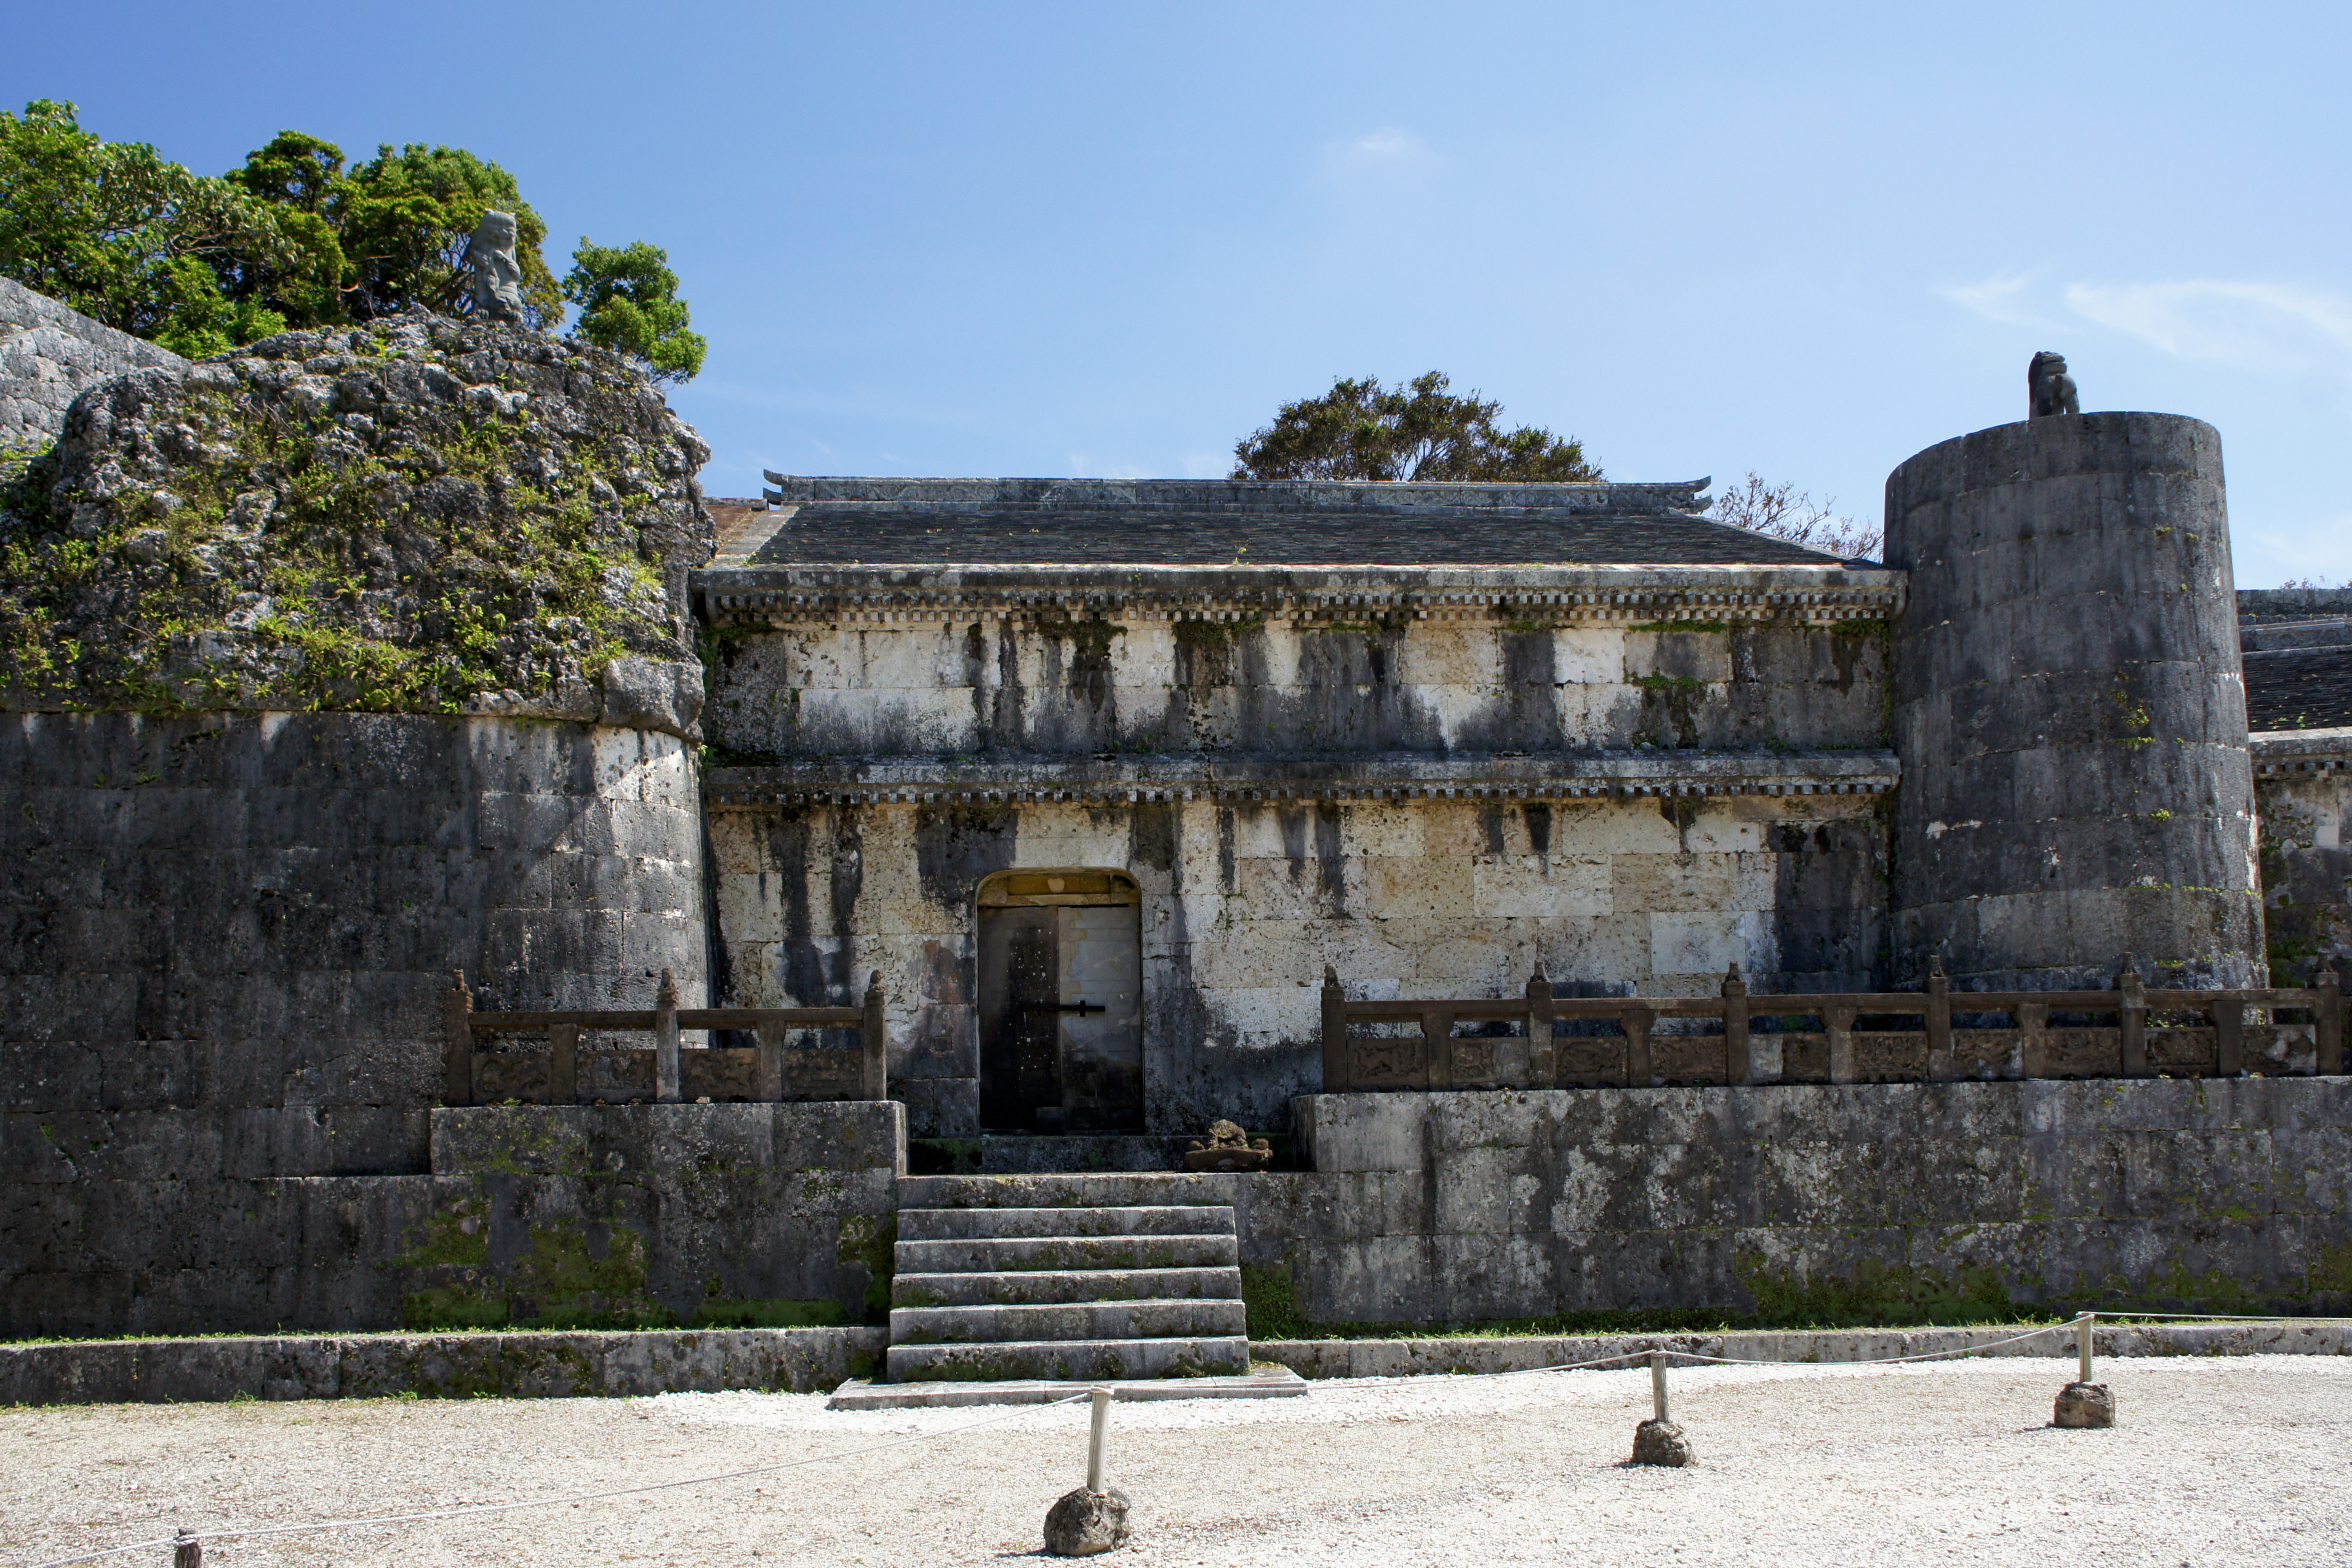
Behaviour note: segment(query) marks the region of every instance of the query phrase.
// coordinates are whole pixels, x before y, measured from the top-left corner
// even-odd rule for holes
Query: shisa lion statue
[[[1271,1168],[1272,1159],[1271,1142],[1263,1138],[1251,1142],[1244,1129],[1229,1120],[1220,1120],[1212,1124],[1207,1143],[1193,1140],[1184,1157],[1187,1171],[1262,1171]]]
[[[2068,372],[2067,363],[2063,355],[2043,350],[2035,353],[2029,366],[2030,419],[2080,413],[2078,394],[2075,383]]]
[[[477,320],[520,325],[526,321],[524,304],[520,292],[521,270],[516,255],[518,233],[514,214],[493,209],[484,213],[469,241],[465,259],[472,271],[473,314]]]

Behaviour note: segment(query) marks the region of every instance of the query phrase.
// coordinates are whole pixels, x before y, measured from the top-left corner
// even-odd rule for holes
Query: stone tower
[[[1886,562],[1909,573],[1909,605],[1897,632],[1893,731],[1902,767],[1893,854],[1895,973],[1916,978],[1937,954],[1963,988],[2075,988],[2107,984],[2126,952],[2155,984],[2239,986],[2266,983],[2252,789],[2219,433],[2198,419],[2145,412],[2039,416],[1948,441],[1913,456],[1888,477]]]

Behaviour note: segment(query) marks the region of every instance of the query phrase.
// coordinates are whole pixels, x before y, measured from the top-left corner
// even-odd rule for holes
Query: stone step
[[[1236,1230],[1234,1210],[1223,1205],[1154,1205],[1117,1207],[899,1208],[898,1237],[905,1241],[1023,1237],[1082,1237],[1229,1234]]]
[[[907,1344],[892,1344],[887,1352],[887,1371],[891,1383],[987,1381],[1034,1378],[1067,1381],[1244,1375],[1248,1370],[1248,1343],[1244,1336],[1216,1337]]]
[[[1246,1333],[1246,1312],[1242,1300],[1222,1299],[1181,1299],[896,1308],[889,1314],[892,1343],[985,1342],[1219,1337]]]
[[[1105,1271],[1236,1267],[1238,1262],[1238,1238],[1229,1231],[1222,1234],[1084,1237],[973,1237],[897,1242],[894,1254],[895,1272],[909,1274],[985,1274],[1029,1270]]]
[[[897,1273],[893,1279],[892,1305],[909,1307],[1084,1301],[1104,1300],[1239,1299],[1241,1292],[1239,1269],[1222,1267],[1106,1270],[1038,1270],[981,1272]]]
[[[911,1208],[1097,1207],[1232,1205],[1243,1178],[1230,1174],[1172,1173],[1053,1173],[906,1177],[899,1181],[899,1204]]]
[[[1016,1380],[965,1383],[924,1381],[907,1384],[890,1384],[854,1379],[841,1384],[828,1400],[827,1409],[927,1408],[1052,1403],[1108,1385],[1119,1401],[1160,1401],[1174,1399],[1260,1399],[1306,1396],[1310,1385],[1288,1367],[1265,1363],[1240,1376],[1198,1376],[1152,1380],[1093,1379],[1081,1382]]]

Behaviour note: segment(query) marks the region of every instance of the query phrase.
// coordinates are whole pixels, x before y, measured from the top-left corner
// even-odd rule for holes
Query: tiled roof
[[[1673,484],[1360,484],[1307,481],[808,479],[769,474],[774,530],[755,542],[749,528],[732,564],[1053,564],[1503,566],[1527,564],[1739,564],[1836,566],[1839,559],[1696,516],[1706,480]]]

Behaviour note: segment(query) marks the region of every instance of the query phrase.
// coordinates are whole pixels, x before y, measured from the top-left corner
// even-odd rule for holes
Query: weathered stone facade
[[[1176,1163],[1181,1140],[1231,1117],[1314,1168],[1227,1178],[1244,1259],[1314,1321],[1440,1321],[1671,1306],[1770,1312],[2116,1300],[2334,1310],[2345,1305],[2344,1080],[2012,1082],[1970,1035],[1961,1084],[1823,1083],[1829,1036],[1770,1016],[1772,994],[1904,989],[1956,931],[1984,958],[1959,980],[2104,981],[2127,944],[2151,988],[2205,974],[2302,982],[2352,957],[2342,734],[2246,735],[2235,684],[2217,445],[2194,421],[2058,415],[1906,464],[1908,571],[1835,559],[1707,521],[1698,485],[1361,485],[1064,480],[781,480],[767,509],[730,508],[720,552],[693,476],[703,447],[618,361],[516,329],[405,317],[376,333],[294,334],[220,362],[141,369],[83,390],[33,514],[11,519],[0,833],[0,1333],[874,1320],[887,1302],[909,1133],[958,1170]],[[1356,1000],[1521,997],[1717,995],[1735,964],[1755,1006],[1749,1086],[1320,1095],[1325,966]],[[854,1007],[880,972],[891,1103],[656,1105],[608,1071],[445,1068],[452,972],[483,1009],[649,1009],[667,970],[682,1006]],[[2035,563],[2037,507],[2095,542],[2074,605]],[[2316,1026],[2269,1023],[2240,1041],[2259,1071],[2309,1072]],[[2016,486],[1978,459],[2014,449],[2052,458]],[[2032,854],[2088,846],[2049,896]],[[2320,633],[2266,628],[2284,664]],[[543,1092],[593,1104],[444,1104]],[[2042,922],[1987,923],[1994,893]],[[2246,857],[2260,815],[2263,900]]]
[[[0,456],[45,449],[60,435],[68,408],[82,391],[104,380],[141,367],[184,371],[189,363],[166,349],[108,327],[8,278],[0,277]]]

